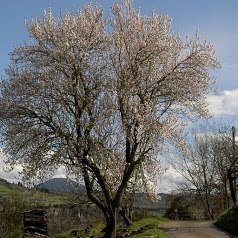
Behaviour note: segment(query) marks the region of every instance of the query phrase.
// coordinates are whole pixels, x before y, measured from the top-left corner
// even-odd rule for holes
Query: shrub
[[[24,226],[23,225],[23,221],[24,217],[23,214],[26,209],[30,208],[29,201],[27,201],[25,197],[19,192],[13,192],[8,196],[0,198],[0,237],[9,238],[21,238],[22,236]]]
[[[235,205],[226,211],[220,216],[218,218],[215,224],[220,228],[235,235],[238,235],[238,225],[237,227],[238,221],[238,206],[236,205]]]

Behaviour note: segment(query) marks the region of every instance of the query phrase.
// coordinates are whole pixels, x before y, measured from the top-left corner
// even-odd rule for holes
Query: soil
[[[171,222],[166,222],[159,224],[159,229],[163,230],[168,234],[170,238],[238,238],[221,230],[214,225],[214,222],[210,221],[169,221]]]

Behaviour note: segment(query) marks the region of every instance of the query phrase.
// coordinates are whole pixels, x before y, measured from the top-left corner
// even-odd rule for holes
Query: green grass
[[[129,226],[127,229],[130,234],[131,234],[130,237],[135,238],[153,237],[156,238],[168,238],[168,236],[162,231],[158,229],[158,225],[161,221],[162,222],[167,220],[163,218],[154,217],[150,217],[152,218],[146,218],[133,223],[133,225]],[[101,235],[100,232],[103,227],[102,225],[96,225],[90,229],[88,233],[84,232],[82,227],[78,229],[82,231],[78,234],[80,238],[88,238],[92,236],[96,237],[100,237],[100,234],[102,237],[102,233]],[[73,237],[70,234],[72,230],[56,235],[55,234],[54,238],[68,238]],[[133,235],[132,236],[133,231],[134,233],[143,228],[143,232]]]
[[[55,235],[54,238],[70,238],[71,236],[70,237],[71,230],[60,234]]]
[[[13,191],[12,189],[4,185],[0,185],[0,196],[6,196],[10,195]]]
[[[2,185],[0,185],[0,192],[8,192],[13,191],[11,189],[6,186]]]
[[[24,197],[24,196],[34,204],[38,206],[61,205],[59,204],[68,204],[70,200],[69,194],[65,193],[60,194],[52,193],[46,193],[38,191],[26,189],[24,190],[20,188],[16,187],[11,187],[3,185],[0,185],[0,197],[2,196],[6,197],[11,196],[11,194],[17,191],[20,194]]]
[[[152,229],[148,230],[140,234],[134,235],[129,237],[134,238],[143,238],[147,237],[160,238],[168,238],[168,237],[165,232],[157,229]]]
[[[104,228],[103,227],[102,225],[95,225],[89,229],[88,232],[85,232],[85,226],[84,228],[82,227],[78,229],[79,231],[78,237],[77,235],[76,237],[85,238],[97,237],[100,235],[100,231]],[[69,230],[69,231],[55,235],[54,238],[71,238],[75,237],[70,235],[73,230]]]
[[[238,235],[238,225],[237,227],[238,221],[238,207],[237,205],[232,207],[223,213],[217,220],[215,224],[220,228],[226,231],[235,235]]]
[[[64,204],[68,203],[70,197],[64,194],[60,195],[49,193],[44,193],[37,191],[33,191],[35,192],[30,192],[29,195],[33,201],[37,204],[45,206],[60,204]]]
[[[141,233],[131,236],[133,238],[143,238],[147,236],[150,236],[156,238],[167,238],[168,236],[163,231],[158,229],[158,224],[164,221],[167,221],[167,219],[159,217],[153,217],[149,218],[145,218],[134,223],[128,228],[128,230],[130,233],[134,231],[136,231],[142,228],[143,228],[146,230],[142,233]]]
[[[70,232],[67,232],[59,234],[53,237],[57,238],[69,238],[70,236]]]

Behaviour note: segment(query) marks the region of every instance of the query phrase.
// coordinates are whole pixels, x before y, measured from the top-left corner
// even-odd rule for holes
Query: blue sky
[[[238,80],[236,80],[238,73],[238,49],[237,45],[238,39],[238,1],[236,0],[173,0],[134,0],[134,4],[135,8],[140,7],[142,14],[149,14],[153,8],[159,13],[165,14],[167,13],[173,18],[172,25],[174,31],[179,33],[183,36],[189,35],[192,36],[198,28],[202,38],[206,38],[212,42],[215,46],[218,57],[222,64],[222,68],[213,74],[217,77],[217,84],[221,91],[226,90],[232,90],[238,87]],[[23,43],[23,41],[29,39],[24,24],[24,19],[30,20],[32,18],[41,17],[44,9],[52,9],[54,15],[59,15],[61,11],[73,10],[81,6],[90,1],[84,0],[23,0],[19,1],[15,0],[1,0],[0,15],[0,76],[4,76],[4,70],[9,62],[8,53],[13,50],[13,47]],[[99,0],[96,2],[104,7],[107,14],[113,1],[105,0]]]
[[[158,13],[167,14],[173,18],[172,24],[174,31],[178,32],[183,36],[188,35],[192,36],[198,28],[203,38],[207,38],[215,45],[217,56],[221,61],[223,68],[216,73],[217,81],[218,85],[221,90],[230,90],[238,87],[238,80],[236,80],[238,69],[238,49],[237,45],[238,39],[238,1],[236,0],[173,0],[134,0],[134,4],[135,8],[141,7],[142,14],[148,14],[154,8]],[[0,76],[4,75],[4,70],[9,62],[8,53],[13,50],[13,47],[23,43],[28,37],[24,24],[25,19],[29,20],[32,18],[41,17],[43,10],[51,8],[54,15],[59,15],[60,11],[73,10],[84,5],[89,1],[83,0],[23,0],[19,1],[15,0],[1,0],[0,15]],[[110,6],[113,1],[105,0],[98,0],[97,3],[104,6],[106,12],[108,12]]]
[[[217,79],[217,86],[220,91],[220,95],[209,95],[208,100],[211,104],[210,105],[211,112],[217,117],[232,118],[238,115],[238,0],[133,0],[135,9],[140,6],[142,15],[149,14],[153,8],[159,13],[163,14],[167,14],[173,19],[172,24],[173,31],[180,33],[184,38],[186,35],[193,36],[198,28],[202,39],[207,39],[214,44],[216,51],[216,55],[222,64],[222,68],[212,73]],[[58,16],[61,11],[71,11],[83,6],[90,1],[84,0],[0,0],[0,77],[5,77],[4,69],[10,63],[8,53],[12,51],[14,47],[24,42],[24,40],[29,40],[24,24],[24,19],[31,20],[31,18],[41,17],[44,9],[52,9],[53,15]],[[95,1],[104,7],[107,14],[113,1],[104,0]],[[4,174],[1,167],[2,162],[0,159],[0,177]],[[13,175],[3,175],[10,180],[13,179]]]

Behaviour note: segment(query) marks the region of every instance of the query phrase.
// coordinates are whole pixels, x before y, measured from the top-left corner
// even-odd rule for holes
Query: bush
[[[132,220],[137,221],[147,218],[148,218],[149,214],[149,213],[148,209],[144,208],[140,208],[140,209],[135,210],[134,219]]]
[[[29,201],[28,202],[24,196],[19,192],[13,192],[8,196],[0,198],[0,237],[9,238],[21,238],[23,233],[24,225],[23,227],[24,211],[29,208],[30,208]]]
[[[238,221],[238,206],[236,205],[235,205],[226,211],[220,216],[218,218],[215,224],[220,228],[226,231],[235,235],[238,235],[238,225],[237,227]]]

